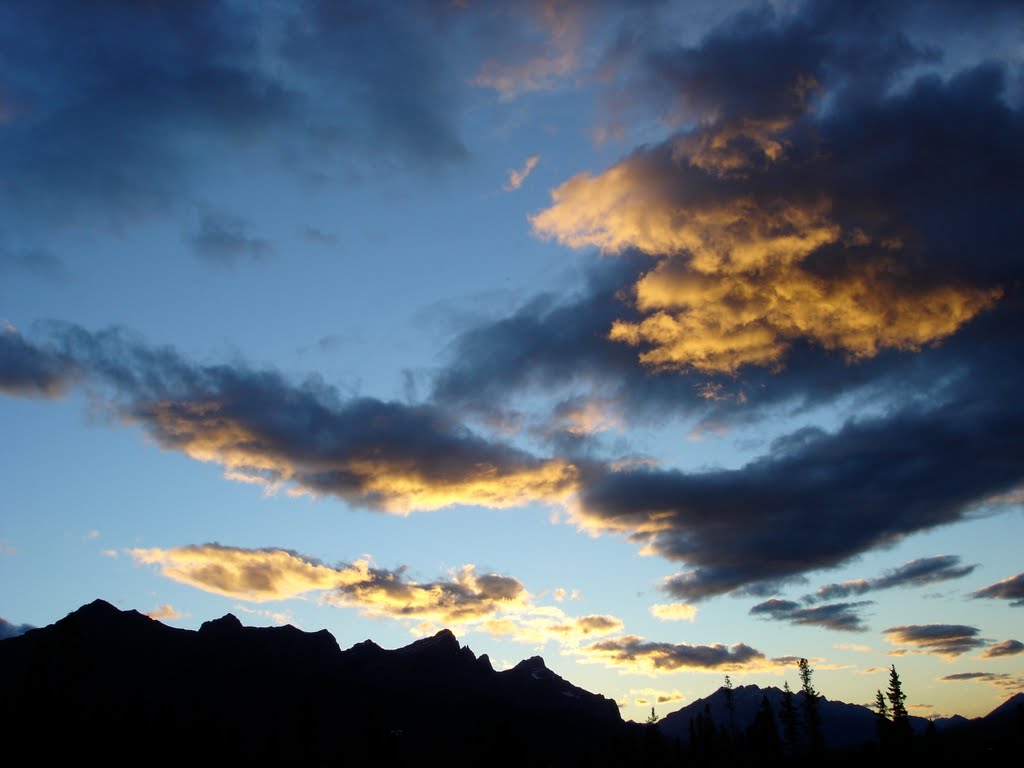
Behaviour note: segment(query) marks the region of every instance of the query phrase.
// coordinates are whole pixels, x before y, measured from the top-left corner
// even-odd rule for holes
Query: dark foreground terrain
[[[31,760],[96,756],[108,762],[311,762],[318,765],[399,765],[429,758],[444,765],[615,766],[811,762],[811,755],[787,753],[778,725],[765,731],[763,698],[771,709],[774,689],[738,688],[730,724],[723,721],[721,690],[663,719],[659,728],[623,721],[614,701],[578,688],[547,669],[540,657],[529,658],[510,670],[495,672],[486,656],[477,657],[447,630],[391,652],[367,640],[343,652],[328,632],[307,633],[291,627],[245,628],[230,614],[192,631],[169,627],[133,611],[122,612],[99,599],[50,626],[0,641],[0,720],[5,758]],[[940,730],[914,735],[913,752],[972,755],[986,763],[1020,754],[1024,720],[1024,695],[1018,695],[984,719],[953,719]],[[874,737],[874,721],[868,709],[827,701],[821,706],[831,764],[886,759]]]

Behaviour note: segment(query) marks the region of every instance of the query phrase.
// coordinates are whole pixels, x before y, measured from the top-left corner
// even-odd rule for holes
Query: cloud
[[[174,609],[172,605],[168,604],[165,604],[144,614],[151,619],[164,621],[177,619],[182,617],[181,613]]]
[[[519,189],[522,184],[530,174],[539,161],[540,156],[536,154],[528,156],[523,167],[518,170],[513,169],[508,171],[508,179],[502,188],[506,191],[513,191]]]
[[[170,348],[150,348],[117,331],[93,334],[73,326],[57,326],[50,347],[32,345],[13,333],[0,336],[0,381],[13,394],[52,394],[62,391],[83,375],[97,390],[110,392],[109,407],[123,422],[140,424],[160,447],[181,452],[197,460],[221,464],[232,479],[313,494],[332,494],[355,504],[401,514],[459,504],[506,508],[536,501],[559,502],[575,489],[577,468],[561,458],[539,458],[517,448],[476,435],[439,408],[429,405],[410,405],[367,398],[342,399],[335,390],[314,379],[297,386],[275,371],[254,371],[241,366],[200,366],[189,363]]]
[[[863,594],[868,592],[904,586],[919,586],[963,577],[971,573],[976,569],[977,565],[961,565],[959,556],[946,555],[921,558],[910,561],[899,567],[885,571],[882,576],[871,579],[861,579],[829,584],[821,587],[812,595],[804,596],[806,601],[829,600]]]
[[[859,644],[841,643],[843,644],[837,644],[833,647],[839,650],[854,651],[864,653],[868,653],[872,650],[870,646]]]
[[[7,327],[0,331],[0,391],[8,395],[53,398],[62,395],[73,382],[77,374],[77,370],[72,362],[55,352],[37,347],[12,328]]]
[[[24,624],[13,624],[0,616],[0,640],[18,636],[36,628],[32,625]]]
[[[367,560],[332,567],[287,549],[250,549],[209,544],[160,549],[134,549],[127,551],[139,563],[155,565],[166,578],[216,594],[256,603],[294,599],[313,595],[326,604],[357,609],[365,616],[403,621],[419,634],[435,633],[439,628],[452,626],[537,645],[553,640],[565,647],[577,646],[582,640],[622,631],[622,621],[613,616],[596,614],[573,617],[555,606],[543,605],[515,577],[479,572],[472,564],[453,570],[448,577],[422,583],[406,576],[405,569],[380,569]]]
[[[981,655],[981,658],[996,658],[1024,653],[1024,643],[1014,639],[1010,639],[999,643],[995,644],[986,649]]]
[[[233,267],[244,261],[263,261],[272,253],[273,249],[267,240],[248,235],[248,226],[244,220],[225,211],[204,206],[200,212],[198,228],[187,237],[197,258],[210,265],[227,268]]]
[[[1009,600],[1011,606],[1024,606],[1024,572],[1007,578],[971,593],[971,597],[976,598],[999,599]]]
[[[696,618],[698,611],[696,606],[685,603],[670,603],[666,604],[656,604],[651,606],[650,611],[652,615],[664,621],[687,621],[692,623]]]
[[[1015,692],[1024,690],[1024,677],[1007,673],[979,672],[964,672],[943,676],[938,680],[949,682],[975,681],[987,683],[1007,692]]]
[[[709,645],[695,645],[648,641],[636,635],[625,635],[600,641],[582,647],[578,650],[584,661],[595,663],[611,668],[621,668],[629,671],[654,673],[681,670],[710,671],[731,671],[749,668],[764,661],[764,654],[742,643],[738,643],[730,647],[721,644]]]
[[[273,5],[242,5],[227,1],[106,4],[87,8],[72,0],[41,0],[25,8],[0,10],[0,27],[8,31],[0,58],[5,77],[0,114],[0,174],[6,180],[0,193],[10,226],[31,239],[35,225],[130,224],[141,216],[164,213],[194,197],[213,158],[253,162],[248,152],[255,144],[272,149],[261,153],[264,162],[289,166],[299,176],[340,174],[341,169],[435,168],[463,160],[467,154],[456,125],[463,82],[450,70],[458,47],[447,45],[449,34],[461,34],[463,17],[427,3],[400,8],[378,3],[359,8],[318,0]],[[48,270],[36,247],[17,248],[28,268]],[[259,242],[245,243],[247,256]],[[199,245],[208,256],[208,239]]]
[[[846,602],[834,603],[811,607],[803,607],[798,603],[792,601],[777,599],[770,599],[750,608],[749,615],[760,616],[778,621],[787,621],[793,624],[817,626],[839,631],[867,631],[859,612],[864,606],[873,604],[872,601]]]
[[[733,591],[770,587],[813,570],[836,565],[859,553],[892,542],[907,534],[964,518],[975,504],[996,489],[1018,486],[1024,474],[1024,457],[1014,434],[1024,426],[1024,413],[998,395],[991,400],[969,401],[958,399],[938,407],[909,407],[877,417],[852,420],[832,434],[808,428],[776,441],[769,452],[738,469],[696,472],[642,467],[611,471],[606,468],[584,467],[574,519],[582,528],[595,533],[622,533],[646,551],[690,566],[667,582],[664,589],[675,598],[690,602]],[[1010,381],[987,382],[989,394]],[[906,488],[917,489],[908,499]]]
[[[675,689],[668,691],[647,687],[649,688],[631,689],[627,695],[634,698],[634,704],[641,706],[653,703],[660,704],[679,701],[683,701],[685,698],[681,692]]]
[[[988,641],[978,636],[980,629],[963,625],[928,624],[930,625],[907,625],[892,627],[884,631],[887,641],[894,644],[907,645],[914,647],[914,652],[932,654],[952,659],[964,653],[987,645]]]
[[[504,101],[525,93],[555,89],[581,65],[580,51],[587,4],[575,2],[545,2],[512,4],[497,11],[506,26],[504,34],[491,41],[503,43],[503,55],[489,56],[483,63],[478,74],[469,81],[472,85],[493,89],[498,92]],[[506,25],[512,20],[511,30]]]

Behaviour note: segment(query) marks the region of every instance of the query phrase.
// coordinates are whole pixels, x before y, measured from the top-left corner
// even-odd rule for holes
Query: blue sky
[[[186,628],[231,611],[248,624],[329,628],[343,648],[369,637],[390,648],[445,626],[500,666],[539,653],[564,678],[620,701],[626,718],[671,711],[722,683],[797,684],[794,658],[809,657],[825,696],[866,704],[896,663],[915,715],[983,714],[1021,687],[1022,613],[1021,306],[1022,55],[1017,4],[902,3],[589,3],[47,2],[0,4],[0,480],[0,612],[9,627],[48,624],[97,596]]]

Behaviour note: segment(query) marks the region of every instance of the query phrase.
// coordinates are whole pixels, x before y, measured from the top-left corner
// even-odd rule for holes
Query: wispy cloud
[[[503,186],[504,191],[513,191],[519,189],[520,187],[536,166],[540,158],[536,153],[527,157],[526,161],[521,169],[510,169],[508,172],[507,180]]]
[[[813,595],[807,595],[803,599],[809,602],[823,600],[830,600],[865,594],[869,592],[907,586],[920,586],[960,578],[973,572],[978,565],[961,565],[959,556],[945,555],[916,559],[884,572],[882,576],[870,579],[860,579],[837,583],[828,584],[819,588]]]

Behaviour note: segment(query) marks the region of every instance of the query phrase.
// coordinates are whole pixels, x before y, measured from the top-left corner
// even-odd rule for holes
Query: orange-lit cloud
[[[522,169],[509,169],[507,180],[503,187],[504,191],[513,191],[519,189],[522,184],[539,162],[540,156],[536,154],[528,156]]]
[[[685,697],[681,692],[675,689],[668,691],[646,687],[648,688],[632,689],[628,692],[629,697],[633,697],[633,703],[638,706],[645,706],[651,704],[661,704],[671,702],[682,701]]]
[[[315,593],[322,602],[340,607],[352,607],[369,617],[406,621],[417,634],[431,634],[444,627],[455,626],[538,646],[552,640],[565,647],[576,647],[581,641],[622,631],[623,624],[617,617],[605,615],[570,616],[556,606],[542,605],[516,578],[495,574],[480,574],[472,564],[454,570],[447,578],[429,582],[417,582],[407,577],[402,570],[387,570],[374,567],[367,560],[331,567],[291,551],[280,549],[247,549],[208,544],[161,549],[134,549],[128,551],[138,562],[157,565],[165,577],[210,592],[251,602],[292,599]]]
[[[332,568],[288,550],[278,549],[248,549],[227,547],[216,544],[206,544],[159,549],[131,549],[127,552],[138,562],[158,566],[163,576],[177,582],[198,588],[204,591],[253,602],[290,599],[310,592],[331,590],[371,579],[368,562],[364,561],[338,568]]]
[[[415,510],[433,510],[452,505],[477,505],[494,508],[519,506],[536,501],[559,502],[574,491],[577,472],[574,466],[560,459],[541,460],[507,451],[493,460],[482,454],[473,459],[445,461],[426,451],[412,453],[397,443],[392,451],[371,445],[350,447],[343,445],[336,451],[293,451],[280,436],[234,412],[230,403],[212,401],[198,402],[161,401],[146,408],[145,413],[134,416],[146,420],[160,443],[181,451],[197,460],[222,464],[229,479],[263,484],[271,488],[290,483],[296,491],[314,495],[335,490],[331,478],[336,476],[339,491],[386,511],[403,515]]]
[[[696,606],[686,603],[671,603],[667,604],[656,604],[651,606],[650,611],[653,616],[665,621],[684,621],[693,622],[696,618],[698,611]]]
[[[172,605],[168,604],[163,605],[144,614],[149,618],[157,620],[171,620],[181,618],[182,614],[175,610]]]
[[[583,172],[552,191],[552,206],[531,218],[535,233],[574,248],[593,247],[612,253],[634,248],[655,257],[657,263],[631,286],[630,296],[642,319],[614,321],[608,338],[640,348],[639,361],[653,369],[694,369],[707,372],[734,372],[743,365],[778,366],[792,343],[803,338],[853,359],[869,358],[886,349],[914,350],[947,337],[1001,296],[1000,289],[909,280],[902,262],[903,243],[888,235],[873,238],[858,227],[846,232],[833,216],[828,195],[797,200],[727,191],[710,184],[702,198],[700,192],[707,179],[687,168],[693,163],[692,146],[678,145],[635,154],[597,176]],[[827,247],[850,250],[849,262],[828,270],[810,268],[809,257]],[[689,180],[695,188],[679,190]]]

